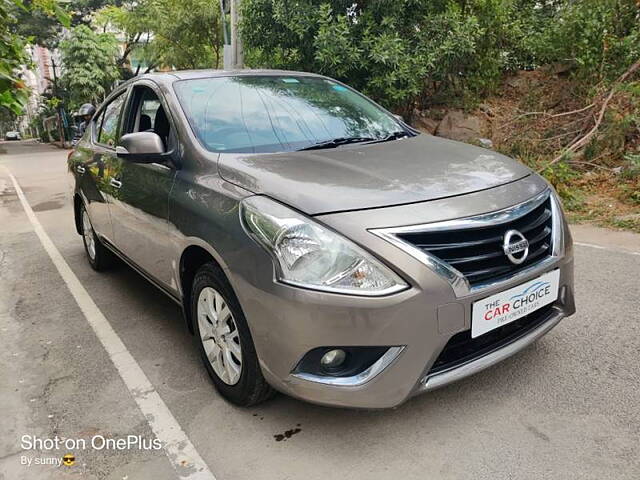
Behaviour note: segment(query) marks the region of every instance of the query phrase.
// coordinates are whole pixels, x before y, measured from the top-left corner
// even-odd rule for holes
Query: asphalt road
[[[39,222],[122,341],[218,480],[247,479],[486,479],[640,479],[640,253],[640,236],[616,234],[582,228],[576,231],[576,248],[577,314],[563,322],[541,341],[510,359],[471,378],[413,399],[393,411],[356,411],[315,406],[280,395],[268,403],[246,410],[226,404],[216,393],[201,364],[176,306],[125,265],[103,274],[94,273],[86,262],[80,236],[75,233],[65,168],[66,151],[28,142],[0,143],[0,162],[16,177]],[[37,237],[8,176],[0,166],[0,479],[92,478],[161,480],[178,478],[163,450],[74,449],[75,466],[35,465],[35,459],[60,458],[67,450],[25,450],[23,435],[66,439],[117,438],[138,434],[148,442],[154,438],[151,428]],[[282,442],[276,436],[297,428],[301,430]]]

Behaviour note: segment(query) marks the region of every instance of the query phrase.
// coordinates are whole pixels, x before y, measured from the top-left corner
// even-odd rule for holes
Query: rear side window
[[[118,127],[120,117],[123,105],[125,99],[125,95],[121,94],[109,104],[105,108],[97,138],[98,143],[114,147],[117,141]]]

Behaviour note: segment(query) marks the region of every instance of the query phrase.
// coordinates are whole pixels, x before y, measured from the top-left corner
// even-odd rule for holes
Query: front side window
[[[340,138],[358,138],[381,139],[402,129],[397,120],[372,102],[356,92],[336,82],[324,78],[300,76],[238,76],[197,79],[179,81],[174,84],[176,93],[191,126],[201,143],[209,150],[219,152],[252,152],[256,153],[292,151]]]
[[[144,131],[150,129],[152,129],[156,119],[158,111],[160,107],[160,102],[150,90],[151,93],[145,96],[141,105],[140,112],[141,120],[140,127],[140,131]],[[143,126],[143,120],[147,124]]]
[[[125,94],[122,94],[115,99],[105,108],[97,138],[98,143],[114,147],[117,140],[118,126],[120,115],[125,98]]]
[[[164,108],[157,94],[151,88],[144,86],[139,86],[134,88],[134,110],[129,121],[130,128],[125,127],[125,133],[138,132],[152,132],[157,134],[162,140],[166,148],[170,142],[170,137],[171,125]]]

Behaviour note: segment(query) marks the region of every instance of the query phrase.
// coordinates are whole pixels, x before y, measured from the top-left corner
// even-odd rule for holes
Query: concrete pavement
[[[124,265],[102,275],[92,271],[85,259],[81,238],[75,233],[65,168],[66,151],[28,142],[1,143],[0,162],[16,177],[40,223],[154,387],[217,479],[324,479],[328,478],[383,479],[391,478],[476,479],[640,479],[640,306],[640,235],[624,235],[624,241],[587,229],[575,229],[575,241],[604,248],[576,245],[577,314],[561,324],[537,344],[497,366],[452,386],[415,398],[397,409],[385,411],[352,411],[313,406],[281,395],[267,403],[248,410],[233,407],[218,397],[200,362],[176,305]],[[76,464],[71,467],[20,465],[21,458],[60,458],[67,451],[25,451],[21,444],[23,435],[79,439],[127,437],[155,438],[146,420],[36,236],[6,174],[0,171],[0,401],[0,479],[56,478],[161,479],[178,478],[163,450],[75,450]],[[297,427],[302,431],[281,442],[278,436]]]

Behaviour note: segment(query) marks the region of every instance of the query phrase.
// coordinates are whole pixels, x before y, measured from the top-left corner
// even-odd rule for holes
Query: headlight
[[[551,190],[552,229],[553,234],[552,239],[552,254],[555,256],[560,257],[565,254],[564,230],[565,227],[564,222],[564,216],[562,210],[561,201],[559,196],[553,187],[550,186]]]
[[[385,295],[408,288],[407,284],[391,270],[355,244],[304,216],[266,197],[254,196],[242,201],[240,209],[241,220],[248,233],[274,257],[277,277],[281,282],[313,289],[340,293],[373,296]]]

